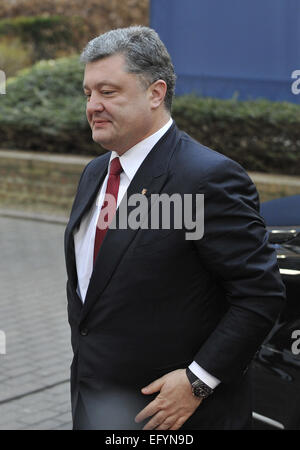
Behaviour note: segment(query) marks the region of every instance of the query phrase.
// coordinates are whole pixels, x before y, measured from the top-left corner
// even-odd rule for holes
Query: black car
[[[281,275],[286,286],[287,294],[287,301],[276,323],[253,360],[251,367],[253,376],[253,398],[254,402],[253,429],[300,429],[300,195],[296,195],[263,203],[261,209],[261,213],[265,220],[270,233],[270,240],[277,250],[277,257]]]

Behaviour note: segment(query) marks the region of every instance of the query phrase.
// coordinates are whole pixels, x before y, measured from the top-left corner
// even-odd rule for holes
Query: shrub
[[[56,57],[58,51],[63,49],[70,52],[81,50],[78,46],[78,34],[86,32],[85,28],[80,17],[42,16],[27,17],[19,16],[20,17],[9,19],[4,19],[0,20],[0,40],[4,37],[18,37],[24,43],[31,45],[33,52],[33,62],[43,59],[50,59]]]
[[[21,40],[17,38],[9,38],[8,37],[0,39],[0,69],[4,71],[6,75],[6,77],[10,77],[16,74],[21,69],[32,65],[33,61],[33,52],[32,47],[21,42]]]
[[[247,170],[291,174],[300,174],[300,106],[292,103],[284,102],[273,102],[263,99],[248,101],[239,101],[235,99],[225,100],[210,98],[200,98],[193,96],[184,96],[176,99],[174,103],[173,114],[178,126],[185,130],[197,140],[207,146],[227,155],[244,166]]]
[[[23,70],[15,78],[8,80],[6,94],[0,97],[0,125],[1,147],[61,153],[96,155],[105,151],[92,141],[91,134],[85,115],[85,99],[82,92],[83,66],[79,63],[77,55],[69,58],[39,62],[31,68]],[[300,106],[295,104],[274,102],[263,100],[249,101],[225,100],[185,96],[175,98],[172,115],[180,128],[205,145],[227,155],[240,163],[248,170],[300,175]]]
[[[78,61],[78,56],[55,60],[43,61],[35,64],[32,68],[22,70],[17,77],[9,79],[6,86],[6,95],[0,96],[0,125],[1,147],[62,153],[80,153],[84,154],[90,152],[95,155],[98,145],[91,143],[89,126],[85,118],[85,102],[82,92],[83,67]]]
[[[124,27],[137,24],[148,25],[148,18],[149,0],[83,0],[50,0],[14,0],[10,2],[6,1],[0,3],[0,18],[12,18],[20,16],[24,16],[31,17],[36,15],[43,16],[80,17],[82,20],[86,31],[77,35],[77,44],[81,49],[87,41],[99,34],[110,29],[120,27]],[[75,30],[73,26],[72,30],[73,34]]]

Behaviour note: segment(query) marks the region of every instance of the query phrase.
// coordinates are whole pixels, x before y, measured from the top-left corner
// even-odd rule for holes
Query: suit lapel
[[[86,297],[81,313],[81,320],[85,320],[84,319],[107,285],[127,249],[138,231],[127,227],[126,229],[109,229],[101,246],[90,281]],[[147,189],[147,197],[155,193],[160,193],[167,180],[169,162],[179,139],[179,133],[174,123],[169,130],[153,148],[147,156],[138,170],[130,184],[127,191],[127,195],[122,201],[116,215],[117,219],[124,203],[133,194],[141,193],[143,189]],[[147,214],[149,214],[151,203],[149,200]],[[128,215],[133,208],[127,207]]]
[[[65,237],[65,248],[67,265],[68,277],[74,294],[76,293],[77,283],[77,279],[75,255],[73,233],[75,228],[77,227],[85,213],[90,209],[97,195],[106,175],[110,156],[110,152],[94,160],[92,168],[89,168],[89,172],[88,176],[82,176],[80,187],[80,190],[77,195],[71,213],[69,222],[66,228]],[[78,298],[81,305],[82,307],[82,301]]]

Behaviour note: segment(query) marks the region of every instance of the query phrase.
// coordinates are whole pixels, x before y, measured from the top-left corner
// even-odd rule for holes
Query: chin
[[[114,148],[113,144],[102,139],[100,139],[96,137],[93,136],[93,141],[98,144],[103,148],[107,150],[113,150]]]
[[[97,143],[101,145],[109,144],[110,140],[111,139],[106,138],[106,140],[104,136],[102,133],[93,132],[92,135],[93,140]]]

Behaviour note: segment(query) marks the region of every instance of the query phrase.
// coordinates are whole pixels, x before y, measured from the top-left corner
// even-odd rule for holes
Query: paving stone
[[[66,277],[63,250],[63,240],[64,226],[53,223],[0,217],[0,282],[1,288],[0,329],[6,333],[6,355],[0,355],[0,401],[6,401],[0,405],[0,430],[35,429],[72,429],[69,378],[72,355],[69,325],[67,321],[66,290]],[[48,389],[49,385],[60,383],[66,381]],[[23,397],[13,400],[17,395]]]
[[[57,411],[59,413],[63,414],[67,413],[71,416],[69,401],[68,403],[66,403],[65,402],[61,404],[53,407],[53,410]]]
[[[26,429],[29,430],[52,430],[61,425],[61,422],[57,421],[59,420],[55,420],[51,419],[53,420],[47,420],[42,422],[27,426]]]
[[[23,414],[23,417],[20,418],[20,422],[29,425],[38,424],[47,419],[52,419],[58,416],[58,415],[57,411],[52,411],[48,406],[48,409],[43,410],[38,412]]]
[[[54,428],[56,430],[72,430],[72,424],[70,421],[69,423],[63,424]]]
[[[59,415],[59,421],[61,421],[63,423],[70,423],[72,419],[71,412],[72,411],[69,411],[63,414]]]

